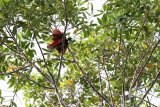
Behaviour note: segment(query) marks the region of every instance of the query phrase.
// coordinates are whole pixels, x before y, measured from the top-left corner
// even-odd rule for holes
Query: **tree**
[[[159,78],[160,72],[160,38],[159,34],[160,24],[160,5],[159,0],[107,0],[98,14],[94,14],[93,4],[87,0],[7,0],[0,0],[0,45],[0,79],[4,80],[8,77],[10,86],[14,88],[15,93],[20,90],[23,90],[26,103],[26,107],[40,107],[63,106],[77,107],[81,106],[87,107],[91,106],[110,107],[116,107],[121,106],[126,107],[130,106],[134,107],[145,106],[155,106],[149,99],[150,94],[157,92],[157,98],[160,94]],[[51,32],[51,28],[58,28],[63,32],[66,38],[71,37],[72,39],[69,43],[69,47],[66,53],[61,56],[55,51],[51,52],[46,48],[46,44],[52,40],[48,33]],[[16,106],[13,99],[11,105]],[[32,99],[33,103],[30,102]]]

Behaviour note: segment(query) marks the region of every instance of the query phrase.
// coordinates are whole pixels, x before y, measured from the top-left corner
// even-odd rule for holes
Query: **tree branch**
[[[59,101],[63,106],[64,107],[66,107],[63,101],[62,100],[61,96],[59,94],[59,90],[58,92],[57,86],[55,82],[50,80],[51,79],[47,76],[49,75],[44,74],[42,70],[38,68],[35,64],[33,64],[23,52],[16,40],[14,36],[8,27],[6,27],[6,29],[9,35],[11,36],[15,43],[17,47],[21,52],[23,55],[31,65],[33,65],[37,70],[47,81],[53,85],[53,87],[55,87],[57,97]]]
[[[149,56],[147,60],[140,71],[139,71],[138,75],[135,79],[131,86],[131,88],[133,88],[136,82],[136,80],[137,82],[139,78],[143,71],[145,67],[149,61],[153,53],[157,47],[160,42],[160,40],[159,40],[154,47]]]
[[[49,74],[52,79],[52,84],[54,87],[56,91],[56,93],[58,100],[59,101],[62,106],[63,104],[63,107],[66,107],[65,103],[62,101],[62,97],[60,96],[56,82],[54,79],[54,78],[47,65],[47,63],[44,56],[43,52],[39,43],[36,36],[35,37],[35,33],[33,29],[34,34],[33,34],[37,43],[43,58],[43,60],[47,69],[48,74]]]
[[[130,54],[131,51],[134,45],[137,41],[140,35],[140,31],[141,32],[144,25],[146,21],[146,17],[142,24],[142,26],[139,31],[139,32],[131,46],[128,50],[126,55],[124,67],[122,72],[123,80],[122,89],[123,103],[123,107],[125,107],[125,99],[126,101],[125,96],[125,81],[126,73],[126,69],[128,61]]]
[[[28,62],[36,68],[39,73],[42,73],[40,74],[44,76],[43,77],[49,82],[52,83],[52,82],[47,75],[44,74],[41,69],[37,67],[34,63],[32,63],[24,53],[23,50],[22,50],[17,42],[17,41],[11,31],[8,26],[4,27],[6,28],[6,30],[15,43],[18,49]]]
[[[139,107],[141,105],[142,101],[144,101],[145,98],[155,83],[159,77],[160,75],[160,71],[159,71],[155,78],[152,82],[150,87],[149,88],[143,96],[141,100],[139,102],[136,107]]]
[[[67,29],[68,25],[68,19],[67,8],[67,4],[68,0],[64,0],[66,1],[64,2],[61,0],[64,5],[65,15],[65,27],[64,34],[62,38],[62,55],[60,57],[60,64],[57,78],[56,83],[57,84],[60,77],[61,67],[62,69],[62,64],[63,60],[62,62],[64,50],[64,45],[66,34]]]
[[[108,100],[108,99],[105,98],[101,93],[97,91],[95,87],[92,83],[89,77],[88,76],[87,77],[85,73],[76,60],[73,54],[70,49],[69,47],[68,49],[75,63],[74,64],[76,65],[83,75],[86,83],[91,87],[93,91],[95,91],[98,95],[100,97],[111,107],[113,107]]]

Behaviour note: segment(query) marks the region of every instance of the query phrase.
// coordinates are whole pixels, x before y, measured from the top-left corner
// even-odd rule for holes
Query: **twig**
[[[6,30],[10,36],[10,38],[11,36],[14,41],[18,49],[29,63],[34,66],[37,70],[37,71],[41,73],[41,75],[43,75],[46,80],[51,83],[52,83],[52,82],[47,75],[44,74],[41,69],[36,66],[36,65],[32,63],[24,53],[22,49],[21,49],[14,36],[8,26],[4,27],[6,28]]]
[[[47,65],[47,63],[44,56],[42,49],[39,43],[36,35],[35,36],[35,31],[33,29],[34,34],[33,35],[40,50],[43,60],[44,64],[45,62],[45,66],[47,69],[48,74],[49,74],[53,81],[54,84],[55,82],[54,78]]]
[[[140,67],[141,64],[145,56],[146,55],[142,55],[142,56],[138,64],[138,66],[139,67],[135,68],[135,70],[131,84],[133,82],[137,75],[137,72]],[[131,93],[131,86],[129,89],[129,97]],[[136,91],[135,89],[136,92],[135,95],[136,95],[138,87],[136,87]],[[131,100],[131,97],[128,99]],[[133,102],[134,104],[135,107],[135,102]],[[134,97],[134,99],[135,99],[135,98]],[[131,104],[132,104],[132,103],[131,102]]]
[[[19,84],[15,84],[15,89],[13,97],[11,101],[12,101],[13,104],[15,97],[17,93]],[[19,83],[19,76],[17,80],[18,80]]]
[[[49,101],[52,106],[53,107],[54,107],[54,103],[53,103],[52,99],[47,96],[47,93],[45,93],[45,97],[48,99],[47,102]]]
[[[30,81],[36,85],[37,85],[43,88],[48,89],[53,89],[55,88],[45,86],[40,84],[29,78],[22,73],[21,72],[17,72],[18,74]]]
[[[147,95],[148,106],[151,107],[151,103],[148,96]],[[145,90],[146,92],[146,87]]]
[[[68,48],[69,52],[70,52],[75,63],[74,64],[76,65],[83,75],[86,83],[94,90],[92,91],[95,91],[98,95],[100,97],[111,107],[113,107],[108,100],[108,99],[105,98],[101,93],[97,91],[95,87],[92,83],[89,77],[87,77],[85,73],[76,60],[73,54],[70,49],[71,48]]]
[[[160,98],[160,97],[158,97],[151,92],[152,93],[148,93],[148,95],[155,97]],[[144,93],[146,92],[138,89],[136,90],[142,92],[140,93]],[[146,87],[147,87],[147,86],[146,85]]]
[[[144,102],[144,99],[147,95],[157,80],[160,75],[160,70],[157,75],[154,80],[153,80],[151,85],[144,95],[143,96],[141,100],[139,102],[136,107],[139,107],[141,104],[143,100]]]
[[[102,65],[103,69],[105,72],[107,78],[109,91],[111,99],[112,106],[114,106],[114,103],[113,96],[110,84],[109,77],[106,70],[105,65],[105,44],[103,50],[103,54],[102,57],[103,55],[102,61],[103,61]],[[103,42],[106,43],[106,41],[107,39]]]
[[[60,77],[61,67],[62,69],[62,64],[63,60],[62,62],[64,51],[64,44],[65,40],[66,32],[68,25],[68,19],[67,8],[67,4],[68,0],[67,0],[64,2],[62,0],[63,5],[64,3],[65,16],[65,22],[66,20],[65,24],[66,22],[65,27],[64,34],[62,38],[62,55],[60,57],[60,64],[57,78],[56,83],[57,84]]]
[[[123,105],[123,107],[125,107],[125,99],[126,101],[125,96],[125,81],[126,73],[126,69],[128,61],[130,54],[131,51],[134,45],[138,39],[140,35],[140,33],[138,33],[138,34],[135,39],[131,46],[128,50],[126,55],[124,67],[122,73],[123,80],[122,89]],[[144,25],[146,21],[146,17],[142,24],[142,27],[140,29],[140,31],[138,32],[141,32]]]
[[[60,96],[56,82],[54,79],[54,78],[47,65],[47,63],[44,56],[43,52],[39,43],[36,36],[35,37],[35,33],[34,31],[34,36],[39,48],[43,58],[45,65],[47,69],[48,74],[49,74],[52,79],[53,85],[55,87],[56,93],[58,100],[63,107],[66,107],[65,103],[62,101],[62,97]]]
[[[122,27],[120,27],[120,32],[119,43],[119,47],[117,55],[116,68],[115,66],[116,70],[118,65],[120,68],[120,54],[122,42]]]
[[[18,72],[20,70],[22,70],[30,66],[29,64],[27,65],[26,63],[26,66],[21,67],[18,69],[14,70],[10,72],[4,72],[0,73],[0,75],[4,75],[11,74]]]
[[[102,87],[103,89],[102,84],[101,72],[99,70],[99,78],[100,86],[100,90],[101,94],[103,94],[103,90]],[[100,98],[101,103],[100,106],[101,107],[103,107],[103,100],[104,99]]]
[[[153,106],[155,107],[159,107],[151,103],[146,100],[142,100],[145,101],[147,103],[148,103]],[[135,96],[131,95],[134,97],[139,99],[143,99],[137,96]],[[134,107],[135,107],[135,106],[134,105]]]
[[[19,55],[21,55],[21,53],[16,51],[6,44],[4,42],[3,46],[4,44],[7,48],[8,49],[9,49]],[[24,59],[24,57],[20,57],[23,59]]]
[[[14,102],[14,99],[17,93],[17,89],[16,89],[12,99]]]
[[[58,92],[57,86],[55,82],[53,84],[53,80],[52,82],[49,77],[47,76],[49,75],[44,74],[41,69],[40,69],[28,59],[28,58],[23,52],[19,45],[14,37],[14,36],[8,27],[6,27],[6,29],[9,34],[12,38],[17,46],[17,48],[21,51],[23,55],[31,65],[33,65],[37,70],[37,72],[38,70],[40,74],[41,72],[41,74],[47,81],[53,85],[53,87],[55,87],[57,97],[59,101],[63,106],[64,107],[66,107],[62,100],[61,96],[59,94],[59,90]]]
[[[134,81],[137,75],[137,73],[141,66],[140,66],[143,61],[143,59],[144,59],[146,55],[143,55],[139,61],[138,66],[135,70],[133,77],[132,82]],[[129,90],[130,92],[131,90],[131,86]]]
[[[49,89],[53,89],[55,88],[47,87],[45,86],[40,84],[29,78],[22,74],[23,73],[17,72],[19,71],[27,68],[28,67],[32,66],[30,64],[26,65],[28,64],[24,65],[26,66],[20,67],[19,68],[14,70],[10,72],[6,72],[0,73],[0,75],[13,75],[11,74],[16,73],[20,75],[30,81],[39,86],[43,88]]]
[[[53,61],[57,60],[57,61],[61,59],[59,58],[49,58],[51,59],[46,59],[46,61]],[[67,62],[74,63],[74,61],[72,60],[65,59],[63,58],[62,60]],[[41,59],[37,59],[33,62],[43,62],[43,60]]]
[[[160,40],[159,40],[154,47],[149,56],[142,68],[139,72],[137,77],[135,79],[131,86],[132,89],[135,84],[137,80],[138,81],[139,78],[143,71],[145,67],[149,61],[153,53],[157,47],[160,42]]]

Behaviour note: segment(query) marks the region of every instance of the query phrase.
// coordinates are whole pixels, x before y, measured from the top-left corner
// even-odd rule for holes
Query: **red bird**
[[[51,34],[52,38],[53,41],[49,44],[47,46],[47,48],[52,51],[52,50],[56,48],[59,54],[62,55],[65,53],[68,47],[68,40],[65,38],[63,33],[59,30],[58,29],[54,29],[52,32],[52,36]]]

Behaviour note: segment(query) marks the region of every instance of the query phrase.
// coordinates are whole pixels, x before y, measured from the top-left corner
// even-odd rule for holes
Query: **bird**
[[[51,36],[53,41],[49,44],[47,46],[48,50],[52,51],[52,50],[56,49],[58,51],[59,55],[64,55],[68,47],[68,39],[66,39],[66,38],[62,32],[58,29],[53,29],[52,31],[52,35]]]

